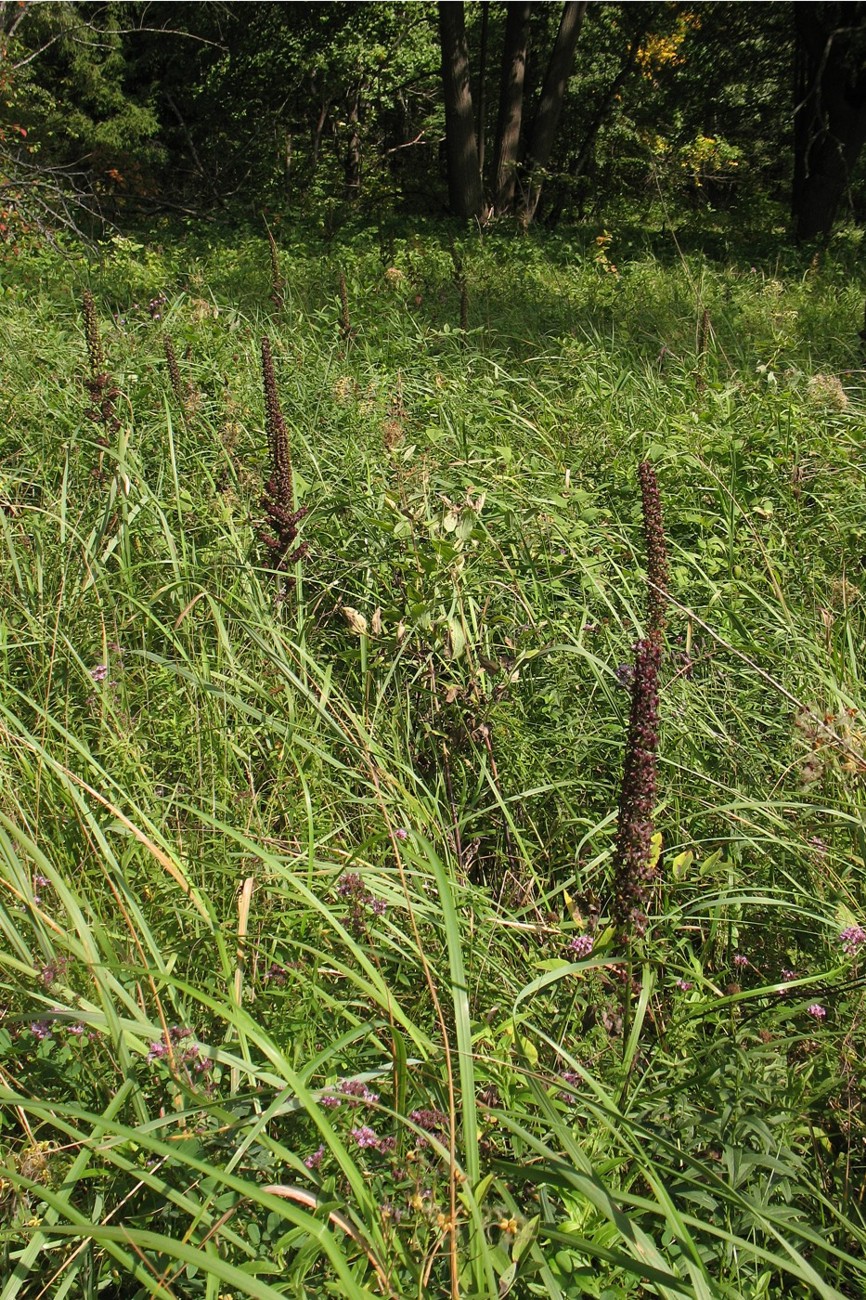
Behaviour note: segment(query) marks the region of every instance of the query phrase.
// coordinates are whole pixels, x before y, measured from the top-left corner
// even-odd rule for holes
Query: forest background
[[[256,215],[264,208],[333,226],[350,217],[451,213],[480,220],[510,214],[551,227],[565,220],[645,208],[662,194],[673,205],[731,212],[753,225],[777,223],[786,209],[802,239],[827,233],[840,212],[860,219],[865,201],[858,165],[866,128],[866,11],[861,3],[422,4],[34,3],[6,1],[0,6],[0,233],[10,239],[19,223],[77,221],[128,223],[158,211]]]

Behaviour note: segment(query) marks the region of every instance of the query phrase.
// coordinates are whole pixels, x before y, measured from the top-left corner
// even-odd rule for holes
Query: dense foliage
[[[0,5],[0,193],[6,237],[21,223],[48,226],[73,218],[92,234],[105,218],[119,221],[167,207],[258,214],[263,206],[335,225],[351,211],[441,213],[447,204],[446,119],[449,102],[435,3],[311,4],[45,3]],[[617,205],[665,201],[702,207],[791,203],[811,205],[820,197],[807,237],[827,230],[834,217],[862,209],[859,154],[866,132],[866,79],[862,76],[866,6],[823,3],[601,4],[573,5],[577,45],[555,109],[552,141],[540,141],[547,77],[563,10],[559,4],[450,3],[444,9],[465,32],[469,148],[483,183],[468,208],[451,181],[451,211],[480,216],[516,208],[549,224],[588,212],[613,214]],[[521,91],[513,153],[502,153],[502,78],[510,53],[520,53]],[[517,180],[517,193],[502,206],[497,167]],[[517,10],[526,11],[522,29],[506,28]],[[527,194],[545,182],[537,211]]]

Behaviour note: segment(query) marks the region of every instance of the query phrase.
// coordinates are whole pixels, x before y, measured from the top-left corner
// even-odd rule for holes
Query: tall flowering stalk
[[[181,406],[185,406],[185,395],[177,357],[171,337],[166,332],[163,336],[163,346],[172,389],[175,396]]]
[[[652,638],[661,639],[665,627],[669,572],[667,548],[664,527],[661,499],[655,472],[649,462],[645,461],[639,465],[638,471],[641,490],[648,586],[648,618],[647,635]]]
[[[621,940],[645,933],[649,898],[657,870],[652,858],[653,813],[657,791],[657,756],[659,736],[659,681],[668,579],[668,562],[660,496],[655,473],[647,461],[639,466],[643,510],[649,595],[646,636],[636,644],[631,696],[631,707],[619,807],[618,826],[614,857],[615,866],[613,920]]]
[[[171,387],[175,397],[184,415],[194,414],[199,404],[200,396],[192,379],[183,380],[176,351],[171,337],[166,332],[163,336],[163,346]],[[186,361],[190,356],[190,348],[186,350]]]
[[[120,421],[115,414],[114,403],[119,394],[119,389],[114,385],[107,372],[105,358],[102,346],[95,303],[90,290],[84,290],[82,301],[86,342],[90,367],[90,376],[84,383],[92,404],[85,414],[94,423],[102,425],[102,430],[96,437],[100,449],[98,466],[94,472],[98,477],[102,477],[102,461],[104,452],[109,444],[109,438],[120,429]]]
[[[345,273],[341,271],[339,278],[339,293],[341,309],[340,318],[340,331],[342,338],[346,341],[351,340],[354,334],[350,319],[347,283]]]
[[[270,472],[262,500],[267,518],[266,524],[259,530],[260,539],[270,553],[271,568],[279,572],[303,557],[308,549],[306,542],[295,546],[299,523],[307,513],[306,506],[294,511],[292,468],[287,428],[279,404],[269,338],[263,337],[261,348]]]

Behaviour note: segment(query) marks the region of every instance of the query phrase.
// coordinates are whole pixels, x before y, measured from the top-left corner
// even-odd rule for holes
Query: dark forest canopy
[[[51,226],[128,219],[163,209],[308,212],[343,205],[370,212],[388,209],[486,219],[503,216],[546,223],[603,213],[619,201],[720,207],[786,202],[798,237],[823,236],[840,216],[863,216],[862,146],[866,137],[866,5],[817,3],[441,3],[59,3],[3,2],[0,9],[0,232],[11,238],[21,223]]]

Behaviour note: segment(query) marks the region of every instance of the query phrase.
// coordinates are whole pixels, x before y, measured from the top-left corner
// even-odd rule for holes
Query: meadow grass
[[[3,1021],[0,1027],[0,1300],[347,1296],[848,1297],[866,1292],[862,1083],[866,737],[862,692],[866,539],[862,300],[856,241],[844,233],[818,258],[766,244],[714,259],[631,230],[550,239],[450,238],[424,227],[321,244],[275,226],[272,238],[110,240],[96,261],[77,250],[4,253],[0,609],[0,908]],[[645,633],[647,594],[637,465],[652,462],[663,494],[671,579],[661,690],[657,884],[646,933],[623,952],[612,928],[614,845],[634,643]],[[262,541],[269,459],[259,352],[268,336],[288,436],[303,557],[275,572]],[[86,417],[92,389],[81,304],[86,289],[96,304],[115,429]]]

